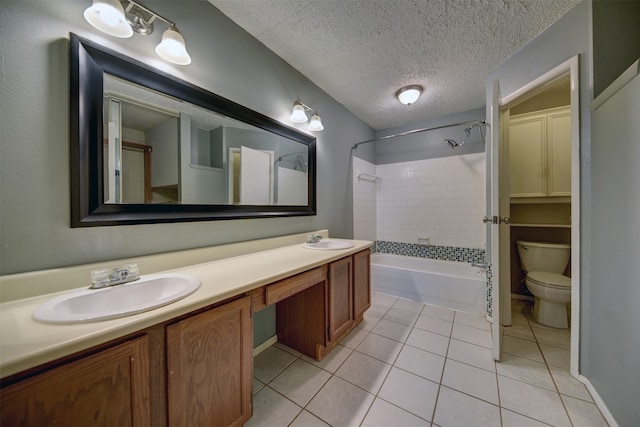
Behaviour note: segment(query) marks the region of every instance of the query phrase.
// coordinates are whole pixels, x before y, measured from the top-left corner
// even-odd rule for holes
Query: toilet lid
[[[571,287],[571,278],[563,275],[554,273],[546,272],[530,272],[527,274],[527,278],[534,283],[544,286],[549,286],[562,288]]]

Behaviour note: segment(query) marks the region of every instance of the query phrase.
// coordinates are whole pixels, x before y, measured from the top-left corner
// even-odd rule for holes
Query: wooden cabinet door
[[[245,297],[193,316],[167,327],[168,403],[169,426],[181,427],[186,426],[193,427],[242,426],[252,415],[251,405],[253,372],[253,343],[250,307],[250,297]]]
[[[353,319],[352,268],[352,261],[351,257],[347,257],[329,264],[328,299],[329,341],[334,341],[342,336],[354,323]]]
[[[2,389],[0,395],[1,426],[150,426],[149,381],[149,366],[147,337],[143,336],[100,352],[52,369]]]
[[[549,163],[548,196],[571,196],[571,114],[569,109],[565,111],[548,115],[548,151]]]
[[[509,126],[509,190],[511,197],[543,197],[547,195],[546,152],[546,119],[544,115],[540,115],[512,121]]]
[[[370,250],[367,250],[359,252],[353,255],[353,308],[355,321],[362,319],[364,312],[370,307],[371,303],[370,278]]]

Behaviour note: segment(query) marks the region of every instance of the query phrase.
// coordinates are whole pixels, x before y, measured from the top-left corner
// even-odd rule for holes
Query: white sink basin
[[[174,274],[166,275],[159,274],[143,276],[137,281],[100,289],[81,289],[68,292],[51,299],[36,308],[33,314],[34,319],[48,323],[81,323],[118,318],[146,311],[172,303],[193,293],[202,285],[198,277]]]
[[[305,243],[302,245],[304,248],[318,250],[334,250],[347,249],[353,247],[354,243],[349,241],[341,240],[337,240],[325,239],[315,243]]]

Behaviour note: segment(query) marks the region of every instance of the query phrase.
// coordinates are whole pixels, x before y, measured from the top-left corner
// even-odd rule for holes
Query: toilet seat
[[[554,273],[546,272],[535,271],[527,273],[527,280],[531,281],[531,282],[540,286],[546,286],[551,288],[560,289],[570,289],[571,285],[571,278],[563,275]]]

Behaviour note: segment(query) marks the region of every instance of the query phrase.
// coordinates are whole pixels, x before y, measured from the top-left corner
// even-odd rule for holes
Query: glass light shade
[[[133,31],[126,19],[122,6],[118,0],[93,0],[93,4],[84,11],[84,17],[93,27],[111,36],[122,38],[127,38],[133,36]]]
[[[324,130],[324,126],[322,124],[320,116],[318,114],[314,114],[311,118],[310,122],[308,126],[308,129],[312,131],[320,131]]]
[[[156,53],[162,58],[172,63],[180,65],[187,65],[191,63],[191,58],[186,49],[185,41],[177,28],[172,26],[163,33],[161,42],[155,49]]]
[[[412,85],[414,86],[409,86],[401,88],[396,94],[397,97],[402,104],[408,105],[412,104],[417,101],[422,92],[422,86]]]
[[[303,106],[297,102],[294,105],[290,119],[292,122],[297,123],[303,123],[307,122],[308,119],[305,110],[304,106]]]

